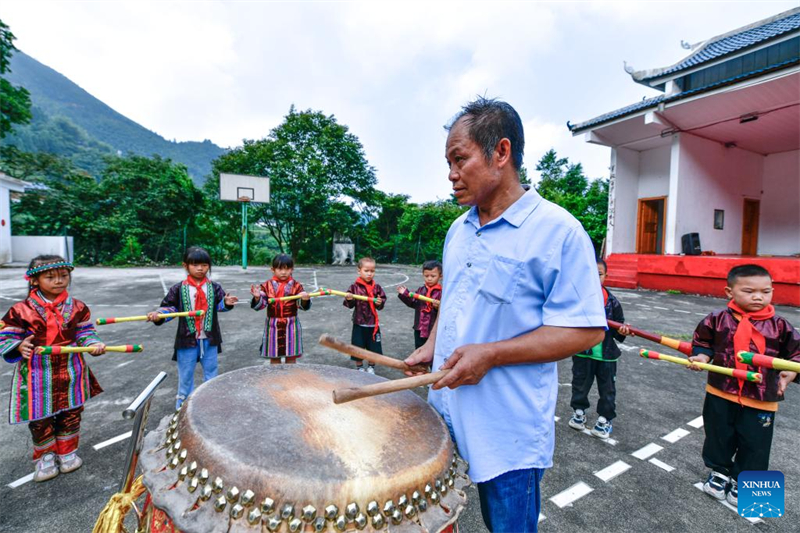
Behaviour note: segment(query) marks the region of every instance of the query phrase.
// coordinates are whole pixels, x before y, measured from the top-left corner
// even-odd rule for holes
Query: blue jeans
[[[197,340],[197,346],[192,348],[178,349],[177,354],[178,378],[178,393],[176,397],[176,410],[179,409],[183,402],[193,390],[195,368],[198,361],[202,364],[204,381],[212,379],[218,375],[218,347],[209,345],[209,339]]]
[[[535,533],[538,529],[538,519],[541,507],[540,492],[540,482],[545,469],[531,468],[520,470],[510,471],[486,482],[477,484],[480,500],[482,517],[487,528],[493,533]]]

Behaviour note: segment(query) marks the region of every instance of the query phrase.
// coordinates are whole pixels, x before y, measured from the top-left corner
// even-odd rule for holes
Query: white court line
[[[662,447],[657,444],[653,443],[649,443],[649,444],[631,454],[632,456],[642,460],[644,460],[648,458],[663,449]]]
[[[540,522],[546,519],[546,516],[540,513],[538,517],[537,523],[541,523]]]
[[[702,415],[698,417],[687,423],[690,426],[698,429],[703,427],[704,423]]]
[[[132,431],[128,432],[92,446],[94,450],[99,450],[105,447],[109,446],[118,442],[126,440],[132,436]]]
[[[661,439],[666,441],[670,443],[674,443],[691,433],[689,431],[682,428],[678,428],[668,434],[661,437]]]
[[[640,307],[649,308],[651,307],[648,305],[636,303],[637,304],[633,304]]]
[[[619,442],[614,439],[610,438],[611,437],[604,439],[597,437],[595,437],[588,428],[585,428],[580,432],[601,441],[609,445],[615,446]]]
[[[33,473],[31,473],[13,482],[8,484],[8,487],[12,488],[12,489],[22,485],[33,480]]]
[[[732,510],[739,516],[738,509],[734,507],[726,501],[722,500],[716,500],[720,503],[726,507]],[[741,517],[753,524],[764,522],[759,518]],[[694,487],[702,491],[703,491],[703,482],[694,483]]]
[[[623,350],[626,351],[638,351],[639,348],[635,347],[636,346],[631,346],[623,344],[618,344],[618,347]]]
[[[314,289],[315,291],[319,289],[318,281],[317,276],[317,272],[315,269],[313,272],[313,279]]]
[[[675,468],[655,458],[650,458],[649,462],[662,469],[668,472],[675,470]]]
[[[593,491],[593,490],[590,486],[583,482],[578,482],[573,486],[550,498],[551,501],[560,508],[571,505],[575,501]]]
[[[410,279],[407,275],[400,273],[391,273],[394,275],[402,275],[405,279],[397,283],[392,284],[384,285],[384,287],[394,287],[405,283]]]
[[[622,461],[618,461],[599,471],[595,472],[594,471],[594,475],[603,481],[607,482],[628,470],[632,466]]]
[[[136,361],[133,359],[130,360],[125,362],[124,362],[116,366],[118,367],[115,368],[121,368],[134,362]]]
[[[665,310],[669,310],[669,309],[665,307],[653,306],[654,309]]]
[[[3,374],[3,377],[11,376],[13,373],[13,371],[9,371],[11,372],[7,372]]]
[[[554,416],[554,421],[557,422],[560,420],[560,417],[556,416]]]
[[[160,272],[158,275],[158,276],[162,286],[164,293],[165,297],[167,295],[168,291],[165,281],[162,276]]]
[[[701,316],[706,316],[709,314],[707,313],[696,313],[698,312],[694,313],[695,314]]]
[[[686,314],[690,314],[692,312],[678,309],[673,309],[674,312],[682,313]]]

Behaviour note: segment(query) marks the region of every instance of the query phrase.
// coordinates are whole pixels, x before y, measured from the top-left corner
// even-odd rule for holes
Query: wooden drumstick
[[[412,367],[400,360],[378,354],[353,345],[343,342],[328,334],[323,334],[319,340],[319,344],[348,355],[361,359],[366,360],[371,363],[394,368],[402,371],[425,372],[430,371],[426,365],[416,365]]]
[[[335,404],[340,404],[359,399],[406,390],[422,386],[430,385],[436,382],[445,376],[451,370],[447,369],[422,375],[395,380],[377,383],[370,385],[358,387],[333,390],[333,400]]]

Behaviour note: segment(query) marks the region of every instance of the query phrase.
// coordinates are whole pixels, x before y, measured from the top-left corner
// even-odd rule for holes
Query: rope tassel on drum
[[[125,322],[148,321],[148,315],[141,315],[139,316],[118,317],[106,318],[99,318],[95,321],[97,325],[105,325]],[[193,311],[158,314],[157,320],[160,320],[168,318],[187,317],[200,317],[204,315],[206,311],[200,310]]]
[[[694,362],[676,357],[662,354],[648,350],[642,348],[639,355],[644,358],[662,360],[682,365],[687,367],[694,366],[710,372],[722,374],[739,379],[752,382],[761,383],[763,380],[762,374],[744,370],[735,369],[704,363]]]

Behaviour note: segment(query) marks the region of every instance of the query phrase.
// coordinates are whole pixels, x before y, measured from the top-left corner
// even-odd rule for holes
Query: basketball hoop
[[[262,176],[252,176],[220,173],[220,200],[225,201],[239,202],[241,204],[242,216],[242,268],[247,269],[247,217],[248,205],[252,203],[261,204],[269,202],[269,178]]]
[[[252,198],[247,196],[240,196],[237,201],[242,202],[244,202],[248,203],[252,201]]]

